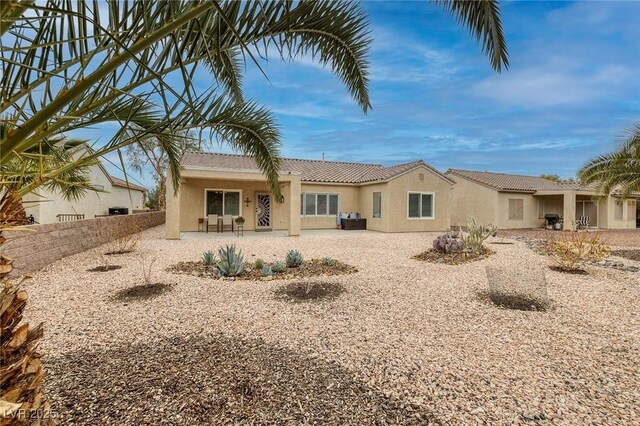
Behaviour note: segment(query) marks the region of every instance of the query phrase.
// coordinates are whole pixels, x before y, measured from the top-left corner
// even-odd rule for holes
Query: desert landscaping
[[[338,231],[295,238],[271,236],[242,238],[229,234],[201,240],[165,240],[163,225],[145,231],[134,252],[110,256],[110,263],[122,267],[104,272],[86,272],[99,265],[105,245],[58,261],[38,272],[24,286],[31,298],[24,318],[31,323],[45,322],[45,334],[41,345],[46,369],[45,391],[61,424],[226,424],[236,422],[266,424],[298,424],[323,422],[343,424],[480,424],[632,424],[639,415],[639,273],[588,264],[585,274],[569,274],[549,269],[549,259],[531,250],[524,242],[498,235],[486,241],[495,254],[479,260],[455,265],[420,261],[411,257],[429,248],[437,233],[388,234],[369,232],[354,236]],[[234,242],[248,261],[275,262],[292,248],[308,259],[331,258],[358,269],[345,274],[268,280],[227,280],[170,271],[178,262],[199,261],[203,253]],[[495,305],[488,296],[487,267],[514,268],[524,265],[544,272],[550,305],[545,311],[509,309]],[[309,287],[310,282],[315,296],[298,300],[285,294],[296,286]],[[145,284],[150,286],[136,293],[127,289]],[[640,264],[624,258],[625,264]]]

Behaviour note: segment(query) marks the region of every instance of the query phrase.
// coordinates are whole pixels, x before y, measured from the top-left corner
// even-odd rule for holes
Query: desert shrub
[[[216,263],[215,254],[213,251],[209,250],[209,251],[204,252],[202,258],[203,264],[206,266],[214,266]]]
[[[508,267],[487,266],[486,270],[489,286],[489,297],[494,304],[511,309],[543,311],[549,309],[550,303],[547,291],[546,279],[544,273],[544,269],[537,265],[512,265]]]
[[[286,266],[290,268],[298,267],[302,266],[304,260],[302,255],[299,251],[295,250],[289,250],[286,255]]]
[[[257,260],[256,258],[254,265],[256,269],[261,269],[265,266],[264,261],[263,259],[259,258]]]
[[[495,235],[497,231],[497,227],[491,224],[487,224],[485,225],[479,222],[475,218],[471,218],[468,225],[467,235],[462,237],[465,249],[473,253],[480,253],[483,248],[483,244],[490,236]]]
[[[263,265],[263,266],[260,270],[262,276],[264,277],[268,277],[273,275],[273,271],[271,266],[267,265]]]
[[[138,254],[138,260],[140,264],[142,271],[143,280],[144,284],[148,285],[152,284],[152,280],[153,270],[154,265],[158,257],[147,254]]]
[[[107,254],[120,254],[134,252],[141,238],[140,233],[142,229],[132,220],[122,220],[122,223],[118,224],[118,226],[108,226],[106,229],[107,239],[109,240]]]
[[[218,251],[218,253],[220,260],[217,265],[218,271],[222,276],[233,277],[240,275],[244,269],[244,258],[242,254],[242,250],[236,251],[236,246],[234,244],[230,246],[228,245],[224,248],[221,247]]]
[[[272,273],[273,272],[277,272],[275,273],[284,272],[286,269],[286,265],[284,262],[280,261],[275,261],[271,266]]]
[[[321,261],[324,266],[331,267],[335,265],[335,260],[330,257],[325,257],[321,259]]]
[[[457,252],[463,250],[465,245],[463,240],[455,238],[448,233],[438,236],[433,242],[433,248],[439,252],[448,253]]]
[[[574,272],[580,270],[587,262],[600,260],[608,256],[609,252],[609,248],[601,239],[597,233],[570,231],[572,232],[562,232],[558,238],[552,240],[548,240],[545,245],[545,252],[560,269],[565,271]]]

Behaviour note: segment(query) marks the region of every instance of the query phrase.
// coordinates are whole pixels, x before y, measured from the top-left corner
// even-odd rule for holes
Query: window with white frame
[[[338,214],[339,208],[339,194],[323,193],[301,193],[301,216],[334,216]]]
[[[373,218],[381,218],[381,192],[373,192]]]
[[[434,218],[434,193],[428,192],[408,192],[408,218],[423,219],[430,219]]]
[[[207,215],[212,214],[219,215],[230,214],[236,216],[240,215],[240,191],[210,190],[206,190],[206,211]]]

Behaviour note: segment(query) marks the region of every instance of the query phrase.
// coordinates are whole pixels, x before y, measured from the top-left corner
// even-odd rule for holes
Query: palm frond
[[[582,182],[595,184],[599,192],[603,195],[608,195],[615,191],[621,193],[623,198],[628,198],[633,192],[640,192],[640,122],[632,127],[625,133],[618,149],[610,153],[600,155],[587,162],[578,172],[578,177]]]
[[[492,68],[498,72],[509,67],[507,46],[502,27],[499,4],[498,0],[431,0],[443,7],[451,16],[456,17],[459,23],[467,28],[471,34],[481,44],[483,52],[489,55]]]

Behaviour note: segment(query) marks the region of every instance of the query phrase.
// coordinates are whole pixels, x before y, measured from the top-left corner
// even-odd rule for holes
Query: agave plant
[[[214,266],[216,263],[215,254],[213,251],[209,250],[209,251],[204,252],[202,258],[203,264],[206,266]]]
[[[304,261],[302,255],[299,251],[295,250],[289,250],[286,254],[286,259],[285,257],[286,265],[289,268],[301,267],[302,266]]]
[[[220,260],[217,265],[218,270],[222,276],[233,277],[240,275],[244,269],[244,258],[242,254],[242,250],[236,251],[236,246],[234,244],[230,246],[228,245],[224,248],[220,248],[218,252]]]
[[[262,276],[265,277],[269,277],[273,275],[273,271],[271,266],[269,265],[263,265],[263,266],[260,270]]]
[[[279,273],[283,272],[285,271],[287,267],[285,263],[281,261],[277,261],[273,263],[272,262],[271,268],[272,272]]]

